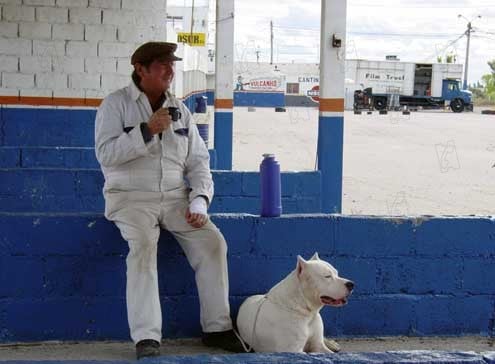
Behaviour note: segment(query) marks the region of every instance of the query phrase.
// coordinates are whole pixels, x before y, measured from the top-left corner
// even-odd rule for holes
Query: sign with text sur
[[[205,33],[194,33],[180,32],[178,33],[177,34],[177,42],[180,43],[185,43],[191,46],[205,46]]]

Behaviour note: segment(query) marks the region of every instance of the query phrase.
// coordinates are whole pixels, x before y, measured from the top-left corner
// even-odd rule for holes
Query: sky
[[[465,64],[466,38],[465,33],[468,21],[472,21],[473,32],[471,38],[468,77],[468,83],[474,83],[480,80],[482,75],[490,73],[487,62],[495,59],[495,0],[347,0],[347,30],[346,53],[347,59],[357,59],[384,60],[386,55],[397,55],[401,61],[420,62],[436,62],[438,56],[454,55],[459,63]],[[306,62],[317,63],[319,58],[321,0],[235,0],[235,57],[237,61],[256,61],[257,50],[260,62],[268,62],[270,58],[270,21],[273,21],[274,41],[274,62]],[[175,0],[178,4],[190,6],[192,0]],[[201,5],[201,0],[196,0],[195,5]],[[209,0],[210,4],[215,4],[215,0]],[[205,6],[208,0],[202,0]]]

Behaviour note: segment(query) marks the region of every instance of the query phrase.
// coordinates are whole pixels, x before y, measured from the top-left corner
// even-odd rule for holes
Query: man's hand
[[[192,226],[196,228],[199,228],[206,224],[208,220],[207,209],[207,203],[204,197],[198,196],[191,202],[189,207],[186,212],[186,216],[185,217],[187,222]]]
[[[164,130],[168,129],[172,121],[167,108],[161,108],[155,112],[151,117],[147,125],[151,135],[162,133]]]

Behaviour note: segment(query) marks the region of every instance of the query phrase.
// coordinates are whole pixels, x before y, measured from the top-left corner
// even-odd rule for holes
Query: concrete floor
[[[355,115],[350,111],[345,111],[343,183],[343,213],[357,215],[492,215],[495,204],[495,193],[492,188],[495,175],[495,115],[481,115],[480,107],[473,112],[456,114],[449,111],[422,111],[404,115],[399,112],[391,112],[387,115],[371,114]],[[246,108],[234,108],[233,165],[235,170],[258,170],[263,153],[274,153],[283,171],[313,170],[315,166],[318,129],[318,110],[311,108],[287,108],[287,112],[275,112],[273,108],[257,108],[255,112],[248,112]]]
[[[0,344],[0,361],[14,360],[135,360],[134,346],[129,342],[45,342],[43,343]],[[341,347],[343,352],[376,352],[406,350],[472,351],[477,353],[495,350],[495,338],[491,338],[470,336],[471,337],[453,337],[449,338],[431,337],[426,338],[408,337],[396,337],[345,339],[337,340]],[[221,350],[213,350],[202,345],[199,339],[180,339],[176,340],[163,340],[161,349],[162,355],[225,354],[229,354]]]

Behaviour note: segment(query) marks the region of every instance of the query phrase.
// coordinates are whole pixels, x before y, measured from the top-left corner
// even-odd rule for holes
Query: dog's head
[[[338,307],[346,305],[348,296],[351,294],[354,287],[354,283],[347,279],[339,277],[338,272],[334,267],[327,262],[319,258],[318,253],[315,253],[311,259],[307,261],[300,256],[297,257],[296,274],[301,286],[302,291],[306,298],[316,305],[328,305]]]

